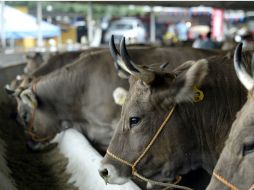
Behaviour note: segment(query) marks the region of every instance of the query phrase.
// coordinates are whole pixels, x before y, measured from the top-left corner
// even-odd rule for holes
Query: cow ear
[[[125,89],[121,87],[117,87],[113,92],[113,96],[114,102],[118,105],[123,106],[123,105],[125,102],[127,94],[127,90],[125,90]]]
[[[194,61],[190,61],[186,62],[177,68],[173,73],[176,77],[172,84],[173,91],[175,92],[174,97],[174,99],[176,103],[189,101],[193,101],[195,93],[194,88],[196,86],[202,85],[201,84],[208,72],[208,62],[205,58],[200,60],[196,62]]]

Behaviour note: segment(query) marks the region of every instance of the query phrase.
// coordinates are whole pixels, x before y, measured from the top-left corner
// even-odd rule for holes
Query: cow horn
[[[21,87],[14,89],[12,89],[8,83],[6,86],[5,84],[4,90],[5,88],[5,92],[9,95],[13,97],[18,97],[20,93],[21,93],[23,89],[19,88]]]
[[[20,96],[21,100],[26,104],[28,104],[31,108],[35,108],[37,105],[37,101],[35,95],[32,90],[33,89],[29,88],[25,90],[20,94]]]
[[[253,88],[254,84],[253,78],[248,74],[243,64],[241,63],[242,59],[242,43],[238,44],[235,50],[234,57],[234,67],[237,75],[242,84],[244,85],[247,90],[251,90]]]
[[[120,54],[119,53],[115,45],[114,40],[114,35],[112,35],[110,40],[109,42],[109,46],[110,52],[113,58],[114,62],[114,64],[117,70],[119,69],[119,65],[117,63],[119,59]]]
[[[4,90],[5,88],[5,92],[9,95],[15,95],[15,90],[11,89],[10,85],[8,83],[6,86],[5,84]]]
[[[120,53],[123,60],[123,63],[131,73],[129,73],[139,78],[144,82],[147,84],[151,83],[154,80],[155,76],[153,72],[149,71],[135,65],[135,63],[131,60],[126,47],[125,41],[125,37],[123,37],[120,44]]]
[[[110,40],[109,43],[109,47],[111,55],[112,56],[114,61],[114,65],[117,70],[118,74],[121,78],[128,78],[129,76],[129,71],[125,69],[125,68],[120,65],[122,65],[121,62],[123,62],[121,57],[115,45],[114,39],[114,35],[112,35]]]
[[[169,62],[167,62],[162,64],[161,63],[160,68],[161,70],[165,69],[169,64]]]
[[[130,71],[135,73],[139,73],[139,70],[137,68],[131,60],[129,54],[128,54],[125,42],[125,37],[123,37],[120,44],[120,51],[121,57],[122,57],[124,62],[126,66]]]

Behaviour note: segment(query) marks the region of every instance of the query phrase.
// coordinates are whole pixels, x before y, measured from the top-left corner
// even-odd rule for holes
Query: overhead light
[[[149,6],[144,6],[143,11],[146,12],[150,12],[151,11],[151,7]]]
[[[188,28],[190,28],[192,24],[190,21],[188,21],[185,23]]]
[[[53,10],[53,6],[51,5],[47,5],[46,9],[49,13],[50,12]]]
[[[128,9],[133,10],[135,9],[135,5],[130,5],[129,4]]]
[[[160,6],[156,6],[152,9],[156,12],[162,12],[163,8]]]

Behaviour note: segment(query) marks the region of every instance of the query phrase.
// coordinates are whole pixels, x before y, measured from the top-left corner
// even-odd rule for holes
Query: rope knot
[[[132,171],[132,175],[135,175],[133,174],[137,173],[137,168],[136,170],[135,165],[134,165],[131,167]]]

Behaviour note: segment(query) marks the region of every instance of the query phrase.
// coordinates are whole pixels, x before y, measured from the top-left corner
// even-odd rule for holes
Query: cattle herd
[[[90,142],[104,156],[98,174],[105,183],[122,185],[131,179],[147,183],[143,188],[152,189],[191,189],[184,181],[186,177],[192,170],[203,169],[211,176],[210,182],[201,188],[194,188],[203,182],[202,177],[194,180],[190,187],[195,189],[222,190],[254,190],[254,108],[254,62],[253,51],[242,49],[241,43],[233,50],[226,51],[193,49],[188,47],[167,47],[152,45],[131,45],[127,47],[123,37],[118,49],[115,44],[113,35],[108,48],[91,48],[77,52],[57,53],[44,61],[41,54],[27,57],[28,61],[24,74],[18,77],[5,87],[7,94],[16,100],[18,120],[24,127],[28,147],[33,151],[45,151],[57,134],[70,128],[75,129],[85,136]],[[121,103],[115,104],[119,101],[113,98],[121,96]]]

